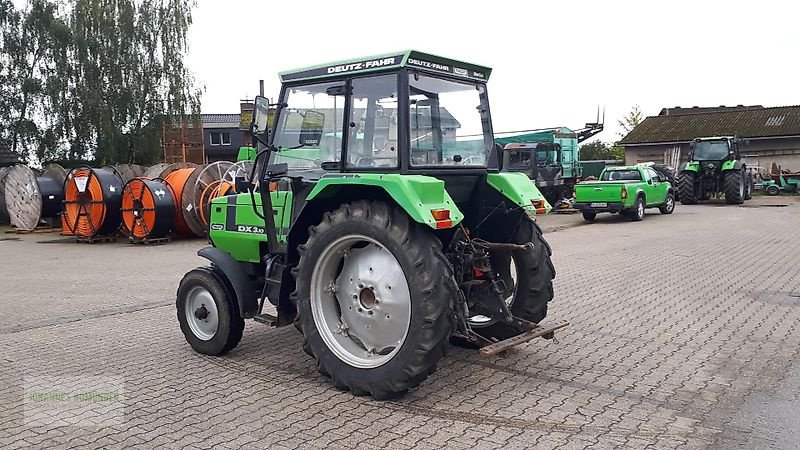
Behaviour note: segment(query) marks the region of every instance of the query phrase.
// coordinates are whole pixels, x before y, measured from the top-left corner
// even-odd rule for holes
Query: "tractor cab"
[[[564,184],[562,161],[562,149],[560,143],[540,142],[538,143],[511,143],[506,145],[503,150],[503,169],[512,172],[522,172],[532,179],[548,199],[551,204],[560,200],[561,188]],[[554,194],[548,197],[549,192]]]
[[[188,272],[178,289],[178,318],[187,341],[202,354],[221,355],[238,345],[245,318],[279,327],[294,324],[303,333],[305,350],[317,360],[319,370],[353,393],[383,398],[399,395],[418,384],[432,372],[451,338],[491,356],[539,337],[551,338],[567,321],[543,323],[553,293],[551,252],[535,219],[550,210],[549,204],[526,174],[500,170],[493,134],[486,84],[492,69],[415,51],[408,51],[281,72],[282,89],[276,103],[257,97],[251,127],[255,145],[239,154],[254,161],[249,179],[237,177],[235,193],[212,200],[208,246],[198,253],[213,265]]]

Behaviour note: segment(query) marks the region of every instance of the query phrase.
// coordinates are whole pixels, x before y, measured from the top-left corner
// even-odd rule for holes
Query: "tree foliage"
[[[584,161],[599,160],[620,160],[624,159],[624,153],[622,148],[615,145],[610,145],[601,141],[597,140],[580,145],[580,159]]]
[[[93,159],[99,163],[130,162],[151,163],[160,157],[161,124],[166,120],[179,120],[187,115],[199,113],[200,91],[184,61],[194,0],[69,0],[59,3],[49,0],[30,0],[23,9],[15,9],[12,0],[0,0],[0,124],[0,138],[5,138],[22,157],[33,156],[39,160],[62,159]]]
[[[620,137],[623,137],[629,133],[644,120],[644,118],[639,106],[640,105],[634,105],[631,110],[622,119],[618,121],[618,125],[622,128],[623,132],[618,133]]]

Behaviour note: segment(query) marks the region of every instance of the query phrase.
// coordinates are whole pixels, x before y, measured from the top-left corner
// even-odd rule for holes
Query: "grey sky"
[[[238,112],[238,99],[257,94],[258,80],[264,78],[268,97],[278,95],[277,71],[321,63],[411,48],[493,67],[489,88],[495,131],[502,131],[566,125],[574,129],[595,118],[597,105],[605,105],[607,130],[598,137],[606,141],[617,140],[617,120],[638,103],[646,115],[654,115],[664,106],[760,104],[767,106],[800,104],[800,3],[789,1],[560,1],[556,2],[407,0],[400,2],[349,0],[345,2],[312,0],[296,1],[198,0],[190,36],[190,66],[206,89],[202,108],[204,113]]]

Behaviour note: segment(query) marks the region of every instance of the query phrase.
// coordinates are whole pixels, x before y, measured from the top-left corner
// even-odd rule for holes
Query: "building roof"
[[[706,111],[685,114],[672,112],[648,117],[621,140],[620,144],[626,145],[688,142],[699,137],[737,135],[744,138],[761,138],[787,136],[800,136],[800,106],[762,107],[757,106],[741,107],[706,108]]]
[[[0,140],[0,167],[4,166],[8,166],[20,163],[19,158],[17,154],[11,150],[9,143],[3,140]]]
[[[279,73],[281,81],[286,82],[302,80],[332,78],[359,73],[365,73],[396,69],[407,67],[433,73],[445,74],[460,78],[486,82],[491,74],[491,68],[411,50],[407,50],[378,55],[322,64],[283,72]]]
[[[677,115],[700,114],[714,112],[737,111],[755,109],[763,109],[763,105],[757,105],[747,106],[743,105],[729,106],[721,105],[717,107],[702,107],[694,106],[690,108],[677,106],[670,108],[663,108],[658,115]]]

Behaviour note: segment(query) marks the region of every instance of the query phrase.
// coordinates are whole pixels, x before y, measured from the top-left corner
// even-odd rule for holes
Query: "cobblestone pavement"
[[[301,337],[293,328],[275,329],[249,322],[240,346],[222,359],[194,354],[181,335],[174,312],[174,291],[183,272],[204,262],[193,254],[203,241],[174,242],[162,247],[137,247],[120,244],[79,245],[56,235],[0,235],[0,448],[102,447],[293,448],[629,448],[788,447],[797,442],[800,333],[800,242],[800,201],[784,196],[778,200],[757,198],[744,207],[715,205],[679,206],[671,217],[649,211],[643,222],[630,223],[617,216],[601,215],[595,224],[582,224],[579,217],[554,215],[542,219],[558,271],[550,319],[569,319],[572,324],[558,335],[559,343],[538,340],[510,352],[507,357],[481,358],[473,351],[454,348],[432,377],[402,399],[382,403],[336,391],[301,348]],[[96,403],[43,406],[32,399],[69,383],[119,395]],[[767,202],[789,204],[784,207],[764,206]],[[76,426],[57,426],[59,419]]]

